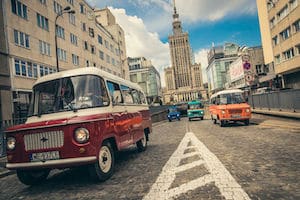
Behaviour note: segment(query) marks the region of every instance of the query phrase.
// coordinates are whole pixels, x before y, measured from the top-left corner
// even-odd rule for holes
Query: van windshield
[[[33,87],[33,93],[32,102],[29,111],[29,116],[39,116],[45,114],[67,111],[76,111],[80,109],[98,107],[105,106],[109,105],[109,100],[106,88],[103,79],[97,76],[91,75],[83,75],[79,76],[69,77],[58,79],[52,80],[47,82],[41,83]]]
[[[245,103],[245,101],[242,95],[242,93],[229,93],[227,94],[221,94],[217,100],[218,101],[219,101],[218,103],[222,105],[227,104],[234,104]]]

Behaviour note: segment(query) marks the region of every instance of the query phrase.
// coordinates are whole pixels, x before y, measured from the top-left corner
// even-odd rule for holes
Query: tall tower
[[[176,9],[175,0],[173,2],[174,6],[173,21],[172,25],[173,27],[173,35],[170,35],[168,39],[169,39],[169,44],[171,59],[172,68],[174,73],[175,85],[175,89],[192,86],[192,82],[191,67],[192,64],[191,59],[191,50],[190,46],[188,33],[182,31],[182,27],[181,22],[179,19],[179,14],[178,14]]]

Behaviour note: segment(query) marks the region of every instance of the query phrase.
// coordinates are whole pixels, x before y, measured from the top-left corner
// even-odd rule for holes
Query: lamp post
[[[61,11],[58,13],[55,19],[55,30],[54,28],[55,32],[55,44],[56,60],[56,64],[57,72],[59,72],[59,64],[58,55],[57,40],[57,28],[56,30],[57,23],[57,19],[61,16],[66,13],[70,13],[73,14],[76,12],[73,10],[71,10],[70,6],[65,7],[62,11]]]

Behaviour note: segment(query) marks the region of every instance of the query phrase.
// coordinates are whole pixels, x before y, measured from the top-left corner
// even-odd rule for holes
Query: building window
[[[275,58],[275,63],[278,64],[280,63],[280,55],[276,55]]]
[[[81,23],[81,27],[82,31],[84,31],[85,33],[86,29],[86,23],[82,22]]]
[[[290,27],[287,28],[280,33],[281,39],[284,40],[288,39],[290,37],[291,33]]]
[[[27,48],[31,47],[30,46],[29,41],[29,35],[19,31],[15,30],[14,31],[14,41],[16,45],[21,46]]]
[[[299,44],[295,46],[296,52],[299,56],[300,54],[300,44]]]
[[[273,17],[270,21],[270,28],[273,28],[275,24],[275,17]]]
[[[41,4],[46,5],[47,4],[47,0],[39,0]]]
[[[54,2],[53,6],[54,4],[54,12],[58,14],[60,14],[62,11],[62,6],[55,1]]]
[[[274,45],[275,47],[278,43],[278,36],[276,34],[276,36],[272,38],[273,47]]]
[[[57,49],[58,54],[58,58],[63,61],[66,61],[67,57],[66,59],[66,51],[60,48]]]
[[[99,52],[99,56],[101,60],[104,60],[104,52],[100,50]]]
[[[286,60],[290,59],[294,57],[294,50],[295,49],[291,48],[290,49],[284,52],[283,51],[283,56],[285,60]]]
[[[89,28],[89,36],[94,37],[94,29],[93,28]]]
[[[46,42],[39,40],[39,48],[40,54],[46,55],[50,56],[50,44]]]
[[[294,30],[295,32],[299,32],[300,28],[300,19],[297,20],[297,21],[293,23]]]
[[[109,45],[108,41],[105,40],[104,43],[105,41],[105,46],[108,50],[109,49]]]
[[[85,14],[86,13],[85,6],[82,4],[80,4],[80,13]]]
[[[282,20],[288,13],[288,5],[286,5],[277,13],[277,17],[278,21]]]
[[[71,33],[70,34],[70,39],[71,43],[77,46],[78,42],[77,44],[77,36]]]
[[[84,49],[87,50],[88,50],[88,45],[87,41],[84,41]]]
[[[75,65],[79,65],[79,56],[78,56],[74,54],[72,54],[72,63]]]
[[[74,0],[68,0],[66,1],[72,5],[74,5]]]
[[[291,10],[295,9],[298,5],[298,0],[290,0],[289,2],[290,6],[290,10]]]
[[[103,43],[102,38],[99,34],[98,36],[98,43],[102,45]]]
[[[89,60],[86,60],[86,67],[89,67],[90,63],[89,65]]]
[[[113,57],[112,59],[111,62],[112,60],[112,65],[115,66],[116,65],[115,60]]]
[[[49,31],[49,27],[48,20],[47,18],[43,16],[38,13],[37,14],[37,25],[41,28],[46,30]]]
[[[94,54],[95,54],[95,46],[93,45],[91,45],[91,53]]]
[[[19,1],[20,0],[11,0],[11,2],[12,12],[17,15],[25,19],[27,19],[27,6]]]
[[[64,28],[58,25],[56,25],[56,31],[57,37],[64,39],[65,39],[65,37]]]
[[[110,56],[108,55],[106,55],[106,62],[109,63],[110,63]]]
[[[75,14],[71,13],[69,13],[69,22],[74,25],[75,25],[76,21],[75,23]]]
[[[112,44],[110,44],[110,48],[111,52],[114,52],[114,48]]]
[[[34,63],[21,60],[17,59],[14,59],[15,69],[15,75],[22,76],[30,78],[38,78],[38,65]],[[43,69],[43,73],[44,75],[44,71]]]

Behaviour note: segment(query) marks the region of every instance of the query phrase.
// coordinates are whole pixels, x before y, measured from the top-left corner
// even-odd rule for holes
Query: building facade
[[[162,96],[161,80],[159,72],[156,69],[152,64],[151,61],[143,57],[137,57],[133,58],[129,57],[128,60],[130,79],[131,81],[136,83],[139,84],[145,93],[147,98],[147,100],[150,105],[154,103],[160,103]]]
[[[264,59],[266,64],[269,65],[274,66],[275,75],[270,77],[276,84],[280,82],[277,87],[290,88],[300,88],[300,14],[299,16],[300,11],[299,0],[262,0],[264,1],[257,0],[258,11],[261,33],[262,43],[264,51]]]
[[[27,114],[32,85],[39,77],[56,72],[58,67],[56,64],[56,51],[60,70],[66,70],[81,67],[88,67],[92,66],[100,68],[115,75],[125,78],[129,78],[127,67],[124,32],[111,18],[112,15],[108,9],[99,10],[95,10],[83,0],[42,0],[33,2],[22,0],[11,0],[7,1],[1,1],[0,28],[3,34],[0,34],[0,48],[1,52],[0,73],[1,78],[0,85],[1,121],[21,118],[25,118]],[[109,23],[102,23],[103,16],[109,18]],[[55,43],[55,36],[57,36],[57,50]],[[106,15],[100,15],[98,14],[106,13]]]
[[[208,90],[209,94],[212,94],[218,91],[225,89],[230,82],[229,77],[228,75],[231,63],[233,63],[238,57],[238,53],[240,48],[238,45],[231,43],[226,43],[225,45],[221,46],[212,47],[209,52],[208,55],[208,65],[206,69],[208,85]]]
[[[183,32],[182,27],[181,21],[179,19],[179,15],[177,12],[175,4],[174,5],[173,21],[172,24],[173,30],[173,34],[169,36],[169,46],[171,58],[171,67],[166,69],[165,70],[165,78],[167,91],[164,94],[166,103],[173,101],[180,102],[185,101],[189,101],[195,99],[201,98],[202,96],[206,97],[205,92],[203,85],[202,73],[200,64],[195,64],[193,60],[193,56],[189,40],[189,36],[187,32]]]

